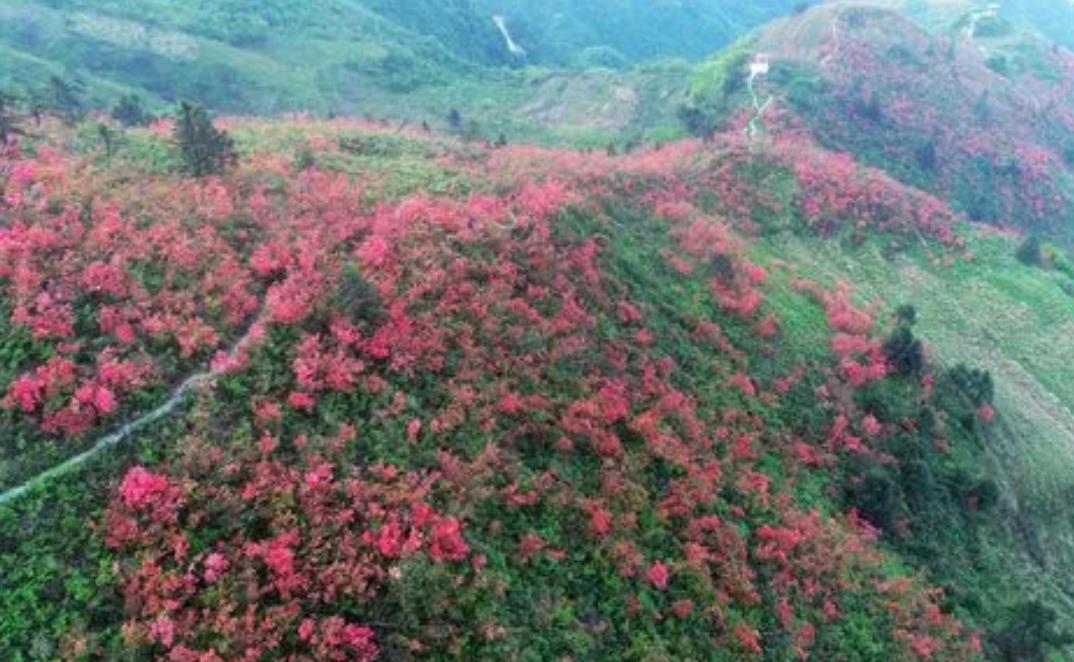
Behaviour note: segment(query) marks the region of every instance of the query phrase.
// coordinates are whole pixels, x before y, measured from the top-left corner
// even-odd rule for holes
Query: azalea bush
[[[904,377],[886,357],[878,306],[861,303],[850,285],[828,287],[787,275],[786,267],[750,254],[762,218],[783,211],[793,215],[794,231],[838,234],[862,224],[882,234],[922,233],[937,252],[959,252],[948,208],[803,143],[785,143],[756,156],[734,135],[716,157],[695,142],[618,158],[515,146],[485,153],[461,146],[440,159],[480,185],[457,196],[418,193],[391,200],[368,196],[374,182],[319,166],[338,150],[337,127],[312,125],[291,148],[316,150],[300,173],[289,153],[255,154],[224,176],[196,182],[170,175],[133,186],[59,152],[20,153],[4,184],[6,210],[18,220],[0,231],[0,279],[15,313],[5,342],[16,348],[3,402],[5,415],[61,448],[157,402],[186,373],[205,370],[213,376],[154,450],[109,469],[108,502],[83,519],[113,601],[99,639],[71,629],[69,612],[49,616],[48,629],[68,630],[66,645],[89,656],[109,649],[174,660],[444,658],[611,658],[835,659],[865,651],[879,659],[972,659],[979,653],[978,634],[952,614],[944,593],[891,561],[880,537],[914,534],[917,517],[890,491],[890,522],[861,499],[857,485],[911,455],[931,468],[950,455],[925,435],[902,435],[908,408],[933,413],[931,373]],[[819,346],[807,356],[795,353],[772,293],[777,281],[822,319]],[[786,197],[748,187],[739,176],[752,163],[797,183]]]

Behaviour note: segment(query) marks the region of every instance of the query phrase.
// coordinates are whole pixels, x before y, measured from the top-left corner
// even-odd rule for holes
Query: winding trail
[[[507,48],[515,57],[527,57],[527,51],[517,44],[510,33],[506,24],[506,17],[502,15],[494,15],[493,20],[499,29],[505,41]]]
[[[16,500],[53,479],[69,473],[108,449],[112,448],[146,427],[171,414],[194,389],[214,386],[218,378],[228,372],[229,364],[240,356],[254,341],[263,329],[263,312],[255,320],[227,352],[228,361],[222,363],[212,362],[207,370],[190,376],[171,391],[169,397],[156,408],[138,418],[123,425],[113,432],[99,439],[88,449],[38,474],[19,485],[0,493],[0,507]]]
[[[968,23],[964,31],[964,38],[971,41],[976,37],[978,24],[985,19],[998,17],[999,3],[972,10],[969,15],[968,19]]]
[[[747,87],[752,99],[753,106],[755,111],[754,115],[747,124],[746,131],[748,137],[752,138],[759,132],[758,125],[763,120],[763,114],[774,100],[774,98],[771,94],[762,105],[756,93],[754,85],[756,79],[765,75],[769,72],[770,67],[766,56],[760,54],[750,65],[750,72],[747,82]]]
[[[841,42],[841,36],[839,28],[842,17],[841,9],[835,9],[831,24],[831,35],[832,50],[821,58],[819,65],[823,68],[837,58],[840,52]]]

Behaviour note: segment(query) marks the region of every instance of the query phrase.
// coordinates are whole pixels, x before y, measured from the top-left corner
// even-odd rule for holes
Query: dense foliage
[[[175,135],[186,171],[194,177],[203,177],[218,173],[234,162],[236,158],[233,141],[227,133],[218,129],[213,125],[211,116],[201,107],[184,101],[179,107],[176,117]]]
[[[456,96],[490,119],[501,115],[526,91],[527,75],[510,73],[507,68],[612,66],[626,68],[661,57],[700,58],[764,21],[790,9],[792,0],[770,0],[748,4],[718,0],[679,4],[598,0],[587,2],[501,2],[497,0],[320,0],[295,3],[282,0],[152,0],[136,3],[88,0],[11,0],[0,6],[0,86],[44,95],[40,82],[57,73],[87,81],[86,95],[97,105],[109,105],[125,93],[136,92],[155,106],[190,98],[215,111],[254,112],[307,111],[400,114],[398,96],[435,88],[438,94],[406,100],[429,119],[446,97]],[[526,54],[513,54],[493,17],[502,15],[507,29]],[[470,94],[445,88],[449,83],[473,89]],[[405,116],[421,116],[414,107]]]
[[[684,81],[647,89],[652,98],[687,101],[679,113],[698,140],[569,150],[482,139],[491,102],[435,96],[437,128],[358,119],[214,119],[197,103],[155,118],[156,101],[199,90],[238,110],[270,98],[288,108],[343,86],[418,99],[427,88],[467,77],[574,91],[589,78],[492,70],[524,62],[621,66],[671,49],[693,54],[704,33],[724,37],[784,5],[759,3],[730,18],[717,3],[607,3],[616,12],[594,13],[580,3],[452,2],[203,3],[43,1],[0,6],[14,52],[83,58],[94,75],[32,78],[19,95],[0,95],[0,596],[0,655],[3,659],[338,660],[411,659],[1042,660],[1065,654],[1074,640],[1066,594],[1063,504],[1073,488],[1060,452],[1029,435],[1011,393],[1066,435],[1070,412],[1039,394],[1068,394],[1069,370],[1032,371],[989,344],[1002,335],[1020,355],[1065,355],[1074,270],[1059,243],[969,222],[1021,223],[1062,242],[1067,229],[1069,53],[1010,47],[1016,24],[994,15],[970,15],[944,38],[924,34],[880,10],[799,7],[794,18],[736,44],[686,77],[685,64],[649,68],[648,76]],[[1054,463],[1050,499],[1028,490],[1021,454]],[[317,62],[313,83],[273,60],[283,44]],[[938,301],[979,326],[936,325]],[[592,75],[625,102],[634,91],[608,71]],[[1065,335],[1019,337],[1009,328],[1048,323]],[[120,69],[147,99],[97,77]],[[493,11],[527,53],[507,53]],[[1046,117],[1017,95],[1027,89],[1048,105]],[[109,116],[87,109],[122,91]],[[998,94],[956,96],[984,80]],[[543,99],[529,113],[567,113]],[[988,273],[997,288],[985,291],[973,274]],[[921,105],[910,94],[931,79]]]
[[[21,435],[4,449],[17,468],[8,485],[117,420],[157,404],[185,370],[211,370],[206,392],[152,437],[156,449],[87,468],[92,485],[111,494],[110,503],[66,495],[63,528],[82,543],[51,538],[54,513],[36,510],[37,497],[0,505],[3,536],[28,527],[28,541],[3,558],[5,590],[22,598],[4,604],[2,644],[17,655],[45,649],[89,656],[122,649],[175,659],[268,658],[271,651],[309,658],[572,656],[583,659],[676,657],[973,658],[984,640],[951,612],[983,625],[990,614],[967,586],[927,589],[929,576],[955,582],[927,553],[914,560],[923,578],[893,564],[883,538],[912,559],[921,545],[984,535],[992,488],[971,470],[975,435],[992,416],[988,376],[966,369],[948,374],[923,361],[904,370],[874,309],[855,304],[851,290],[792,277],[792,296],[821,315],[817,349],[788,343],[781,306],[767,299],[784,266],[755,262],[749,248],[758,235],[786,232],[857,242],[866,228],[897,246],[921,235],[939,252],[961,255],[955,215],[938,201],[800,140],[775,143],[758,152],[736,135],[720,137],[716,151],[695,141],[621,157],[511,146],[484,149],[342,121],[282,126],[258,124],[226,123],[220,128],[261,136],[237,169],[201,181],[145,172],[156,149],[175,150],[168,125],[127,131],[111,164],[98,152],[67,154],[44,141],[9,147],[3,167],[2,277],[12,325],[6,331],[4,423]],[[469,183],[453,195],[376,193],[402,172],[349,178],[334,168],[368,152],[399,159],[408,151],[426,152]],[[951,488],[911,489],[915,470]],[[900,308],[896,328],[908,331],[912,313]],[[965,567],[991,562],[967,550]]]
[[[1068,101],[1074,91],[1074,55],[1035,36],[1017,32],[1000,18],[967,14],[950,33],[932,34],[892,11],[880,8],[820,6],[761,32],[757,39],[726,51],[698,70],[687,116],[694,130],[708,131],[712,125],[739,125],[754,114],[758,99],[771,99],[764,118],[768,132],[793,134],[805,129],[829,149],[848,152],[863,162],[882,168],[904,183],[939,195],[974,220],[1022,227],[1049,234],[1071,246],[1074,195],[1070,146],[1074,145],[1074,119]],[[746,92],[747,65],[755,57],[767,57],[771,68],[756,81],[756,97]],[[993,23],[1008,26],[1002,30],[990,28]]]

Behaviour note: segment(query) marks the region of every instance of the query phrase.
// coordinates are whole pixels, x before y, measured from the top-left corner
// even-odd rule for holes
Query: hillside
[[[747,12],[726,0],[695,0],[685,3],[620,2],[556,3],[451,1],[317,0],[313,2],[192,1],[108,2],[81,0],[1,0],[0,5],[0,88],[35,94],[51,74],[84,84],[87,105],[108,106],[124,93],[136,92],[153,105],[191,98],[221,112],[270,114],[293,111],[381,116],[440,124],[453,105],[496,132],[532,133],[535,125],[511,126],[512,109],[535,98],[530,82],[543,68],[577,70],[595,67],[626,69],[660,58],[701,58],[751,28],[791,7],[790,0],[753,3]],[[526,55],[512,54],[493,17],[498,15]]]
[[[971,231],[969,263],[942,274],[877,249],[850,253],[811,241],[779,239],[766,245],[766,255],[789,261],[814,279],[851,282],[863,293],[889,300],[914,300],[922,316],[921,333],[929,339],[935,360],[949,365],[969,361],[986,368],[994,379],[996,408],[1009,414],[985,436],[984,450],[993,462],[1001,492],[1000,507],[1008,524],[1006,553],[1020,558],[1018,575],[1069,619],[1071,596],[1068,572],[1074,531],[1067,513],[1074,456],[1074,394],[1064,373],[1070,357],[1071,305],[1072,186],[1070,149],[1074,128],[1070,104],[1074,87],[1074,56],[1027,27],[1047,14],[1030,14],[1028,6],[1005,2],[999,13],[966,3],[836,3],[776,21],[700,66],[693,76],[685,119],[702,132],[714,126],[773,143],[811,139],[842,155],[832,164],[842,169],[858,159],[909,185],[936,195],[973,221],[985,223]],[[830,214],[857,199],[851,194],[814,207],[817,214]],[[933,558],[952,554],[950,546],[923,547],[911,553]],[[1057,242],[1042,255],[1031,237],[1036,235]],[[855,241],[868,245],[871,232],[864,227]],[[1011,241],[1021,242],[1026,253],[1012,250]]]
[[[0,660],[628,660],[1048,661],[1074,659],[1074,285],[1074,56],[1031,27],[1048,16],[1021,2],[995,8],[965,1],[824,3],[747,31],[788,4],[687,1],[515,2],[511,0],[138,3],[0,0],[0,93],[0,153]],[[107,111],[131,91],[166,115],[121,122]],[[228,113],[211,117],[173,97],[200,97]],[[696,64],[710,39],[727,47]]]
[[[994,307],[961,305],[953,319],[943,282],[959,281],[999,297],[1016,283],[1042,299],[1034,314],[1073,307],[1056,276],[1013,262],[1014,240],[975,229],[940,201],[802,140],[748,145],[739,132],[620,157],[518,146],[493,149],[356,122],[230,120],[242,163],[225,177],[193,182],[176,173],[166,126],[126,130],[109,157],[89,124],[73,130],[49,118],[32,140],[10,150],[1,171],[0,277],[8,310],[0,338],[5,444],[0,498],[0,648],[8,659],[162,656],[297,654],[319,659],[549,657],[645,659],[679,658],[970,659],[1062,643],[1048,628],[1025,638],[1029,613],[1071,621],[1058,529],[1041,518],[1069,475],[1043,445],[1025,455],[992,442],[1028,424],[1044,430],[1070,412],[1040,396],[1065,397],[1069,365],[1041,356],[1014,382],[1008,365],[949,334],[979,324],[997,349],[1029,332],[1054,357],[1066,351],[1048,340],[1049,321],[996,327]],[[920,305],[918,325],[902,304]]]
[[[771,96],[767,125],[773,133],[805,129],[830,149],[847,152],[909,184],[940,195],[975,220],[1016,227],[1051,236],[1070,246],[1074,240],[1074,118],[1069,103],[1074,86],[1074,55],[988,11],[973,8],[937,32],[929,32],[891,10],[851,4],[836,4],[811,9],[802,15],[774,22],[750,41],[702,70],[694,85],[694,104],[726,117],[750,113],[752,100],[745,85],[745,60],[760,52],[771,61],[771,72],[757,80],[755,91],[760,100]],[[721,86],[712,81],[726,80],[732,84]],[[729,71],[724,79],[714,74]]]

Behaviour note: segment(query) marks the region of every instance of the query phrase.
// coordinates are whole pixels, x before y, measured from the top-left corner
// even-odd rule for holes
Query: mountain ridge
[[[216,4],[248,17],[207,27],[234,44],[174,30],[212,6],[154,2],[159,22],[58,11],[34,15],[42,35],[95,33],[94,58],[149,51],[175,68],[139,74],[173,87],[191,57],[252,58],[262,100],[284,90],[316,93],[319,84],[395,85],[368,119],[323,114],[219,117],[200,132],[213,140],[209,159],[192,129],[201,109],[128,125],[96,109],[0,105],[0,654],[15,659],[832,659],[906,662],[1065,659],[1074,640],[1074,263],[1063,142],[1073,124],[1066,64],[1074,59],[993,9],[970,3],[855,3],[801,9],[741,37],[706,62],[649,62],[636,67],[514,69],[475,64],[506,47],[497,27],[458,51],[347,1],[331,16],[314,6]],[[303,58],[339,56],[331,36],[345,17],[362,17],[353,65],[306,89],[266,53],[292,50]],[[429,4],[426,20],[457,9],[459,21],[414,28],[468,32],[468,10],[504,11],[506,30],[535,58],[539,31],[509,12],[512,3]],[[37,11],[37,3],[0,4],[0,24]],[[271,12],[303,22],[287,42]],[[627,52],[588,52],[620,67]],[[564,44],[593,43],[581,27]]]

